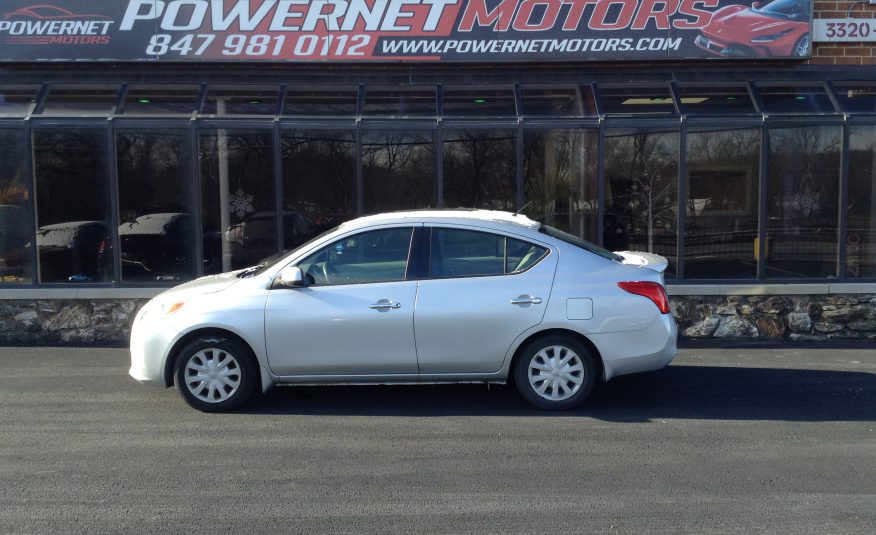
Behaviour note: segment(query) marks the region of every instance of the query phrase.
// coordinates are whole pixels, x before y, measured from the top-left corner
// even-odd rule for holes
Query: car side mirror
[[[296,266],[289,266],[282,269],[275,281],[274,287],[285,287],[287,288],[300,287],[304,286],[303,275],[301,269]]]

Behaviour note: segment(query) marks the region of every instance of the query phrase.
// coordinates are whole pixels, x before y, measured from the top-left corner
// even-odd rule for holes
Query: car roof
[[[504,211],[473,209],[468,210],[458,209],[443,210],[429,209],[392,212],[366,216],[343,223],[339,229],[348,229],[372,224],[420,222],[429,223],[457,223],[476,222],[497,224],[497,226],[515,226],[537,231],[541,227],[540,223],[525,216]]]

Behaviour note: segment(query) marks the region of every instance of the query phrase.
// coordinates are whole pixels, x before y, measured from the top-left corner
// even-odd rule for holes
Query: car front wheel
[[[252,397],[256,388],[258,368],[254,356],[249,348],[235,340],[218,336],[206,336],[195,340],[183,348],[178,354],[175,365],[175,384],[182,396],[190,406],[204,412],[217,412],[235,409]]]
[[[565,336],[552,336],[535,340],[522,349],[516,362],[514,371],[517,388],[526,400],[537,407],[549,410],[561,410],[573,408],[585,400],[591,393],[595,385],[595,378],[597,367],[590,351],[574,338]]]

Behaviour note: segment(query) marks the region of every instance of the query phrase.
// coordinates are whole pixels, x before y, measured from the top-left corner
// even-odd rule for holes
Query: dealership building
[[[124,342],[137,307],[162,290],[192,278],[250,266],[354,217],[392,210],[463,207],[518,211],[613,250],[653,251],[671,260],[665,279],[682,337],[818,341],[832,339],[876,340],[876,4],[812,0],[395,0],[7,0],[0,9],[0,343]]]

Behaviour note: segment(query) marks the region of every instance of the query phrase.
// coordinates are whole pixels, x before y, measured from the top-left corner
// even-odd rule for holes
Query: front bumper
[[[165,378],[165,365],[168,352],[173,342],[171,333],[176,332],[167,325],[162,325],[160,320],[151,319],[148,314],[148,303],[137,315],[132,327],[130,343],[131,365],[129,375],[142,384],[165,387],[169,385]]]

